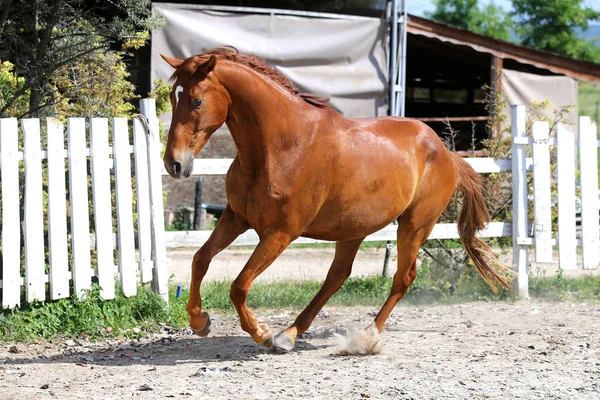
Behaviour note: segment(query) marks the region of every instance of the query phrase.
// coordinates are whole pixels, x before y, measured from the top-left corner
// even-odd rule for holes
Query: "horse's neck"
[[[268,167],[273,158],[280,154],[280,146],[292,143],[297,146],[303,141],[308,141],[310,132],[299,132],[299,127],[302,126],[303,110],[299,110],[298,101],[294,96],[276,86],[270,79],[255,72],[245,67],[228,65],[218,70],[217,76],[220,82],[228,91],[231,97],[231,104],[227,124],[237,148],[240,162],[243,170],[253,173]],[[300,102],[300,107],[305,107],[304,102]]]

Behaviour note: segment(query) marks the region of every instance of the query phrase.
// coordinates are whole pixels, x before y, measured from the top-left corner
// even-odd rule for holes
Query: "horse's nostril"
[[[182,170],[182,166],[181,163],[174,161],[173,164],[173,170],[176,176],[180,176]]]

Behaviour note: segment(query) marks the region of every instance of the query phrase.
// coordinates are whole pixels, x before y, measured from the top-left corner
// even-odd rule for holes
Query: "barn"
[[[549,99],[554,108],[566,105],[574,105],[565,122],[574,125],[577,117],[578,81],[600,84],[600,65],[534,50],[442,24],[403,12],[402,0],[357,2],[351,1],[208,1],[186,4],[182,1],[153,3],[154,9],[165,17],[167,24],[152,36],[152,45],[135,56],[132,77],[142,93],[147,93],[155,78],[169,79],[170,69],[160,58],[159,53],[183,58],[227,43],[244,52],[254,53],[264,58],[292,80],[302,90],[330,97],[332,105],[347,117],[368,117],[388,115],[403,115],[425,121],[441,136],[446,135],[448,122],[457,133],[456,150],[470,150],[482,140],[500,134],[487,126],[495,110],[486,100],[500,90],[511,104],[527,104],[531,101]],[[176,181],[165,177],[168,199],[166,208],[174,211],[183,210],[190,214],[195,202],[196,180]],[[206,158],[232,158],[236,152],[225,126],[212,137],[200,156]],[[226,204],[223,176],[204,177],[202,199],[203,203]],[[391,3],[397,3],[400,13],[394,17]],[[170,115],[166,114],[161,117],[168,128]]]

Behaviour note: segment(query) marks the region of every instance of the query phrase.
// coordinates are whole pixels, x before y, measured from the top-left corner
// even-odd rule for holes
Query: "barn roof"
[[[508,58],[516,61],[577,79],[600,84],[600,64],[578,60],[547,52],[532,49],[447,25],[413,15],[409,15],[407,27],[407,32],[411,34],[420,35],[459,45],[467,46],[479,52],[490,54],[503,59]]]

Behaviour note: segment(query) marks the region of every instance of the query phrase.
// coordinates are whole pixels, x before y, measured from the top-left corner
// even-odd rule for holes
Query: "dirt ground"
[[[158,399],[171,398],[194,399],[456,399],[474,398],[521,399],[600,399],[600,304],[524,302],[514,303],[481,303],[422,307],[404,306],[396,308],[383,331],[383,352],[377,356],[336,356],[336,339],[332,334],[368,326],[377,310],[365,307],[339,308],[326,307],[291,353],[271,354],[257,347],[240,328],[234,315],[213,315],[212,332],[206,339],[193,336],[187,330],[175,331],[165,327],[162,333],[135,340],[124,339],[92,343],[82,340],[58,340],[29,345],[7,344],[0,346],[0,399]],[[296,312],[277,310],[259,311],[259,317],[276,331],[284,327],[294,319]]]

